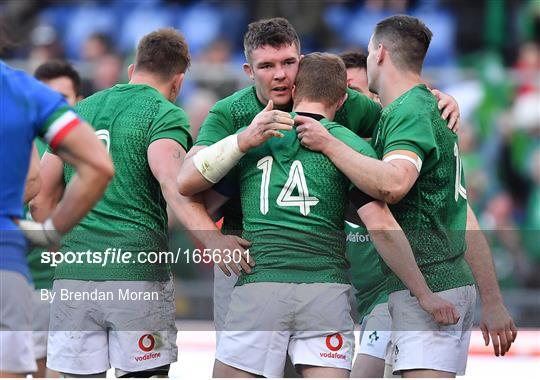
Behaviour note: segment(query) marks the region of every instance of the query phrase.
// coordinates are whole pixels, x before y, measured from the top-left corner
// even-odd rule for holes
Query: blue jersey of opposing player
[[[0,220],[0,270],[6,270],[15,271],[29,277],[25,256],[27,247],[24,236],[18,229],[14,220],[23,217],[23,198],[25,182],[31,155],[32,141],[37,136],[44,138],[54,149],[67,133],[80,122],[76,114],[70,109],[62,96],[26,73],[12,68],[0,61]]]

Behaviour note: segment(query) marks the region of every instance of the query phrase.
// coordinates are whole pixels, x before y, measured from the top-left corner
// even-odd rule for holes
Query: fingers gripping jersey
[[[424,85],[418,85],[395,100],[384,109],[372,142],[379,160],[393,150],[408,150],[416,153],[423,162],[419,177],[407,195],[398,203],[390,206],[391,211],[407,236],[418,264],[431,290],[435,292],[471,284],[473,280],[470,270],[464,259],[467,204],[464,180],[456,135],[447,128],[445,121],[441,119],[436,99]],[[406,288],[393,273],[388,280],[389,292]]]
[[[347,269],[348,265],[345,255],[345,241],[343,232],[344,210],[348,203],[347,195],[351,186],[349,181],[324,154],[311,151],[301,146],[294,129],[284,132],[284,138],[272,138],[262,145],[249,151],[238,164],[237,170],[243,214],[244,237],[253,243],[249,251],[257,263],[250,275],[242,274],[237,285],[254,282],[318,283],[324,282],[348,283]],[[322,119],[321,122],[334,136],[365,155],[375,156],[367,143],[350,131],[338,124]]]
[[[216,103],[202,125],[195,145],[209,146],[226,137],[237,132],[240,128],[247,127],[259,112],[263,110],[264,106],[257,98],[255,86],[249,86]],[[335,122],[351,130],[360,136],[366,137],[371,136],[379,119],[381,112],[380,106],[361,93],[348,89],[347,93],[348,97],[344,104],[336,114]],[[233,197],[223,208],[224,219],[223,232],[228,233],[242,230],[242,216],[238,199]]]

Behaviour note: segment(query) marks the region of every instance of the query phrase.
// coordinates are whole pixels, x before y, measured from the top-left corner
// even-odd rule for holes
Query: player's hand
[[[220,233],[218,234],[207,248],[210,248],[219,255],[220,259],[216,259],[215,262],[220,268],[226,276],[231,276],[231,271],[238,276],[240,275],[240,271],[243,270],[247,273],[251,273],[251,267],[255,266],[255,262],[249,253],[250,242],[235,235],[224,235]]]
[[[325,127],[318,121],[309,117],[297,115],[294,120],[298,126],[296,128],[298,137],[302,145],[310,150],[324,153],[326,148],[331,143],[333,138]]]
[[[420,305],[427,313],[431,314],[437,323],[443,325],[454,325],[459,321],[460,317],[459,313],[455,307],[451,302],[445,300],[434,293],[430,293],[423,297],[418,299]]]
[[[47,228],[46,223],[39,223],[34,221],[28,220],[18,220],[17,223],[20,230],[22,231],[29,243],[35,246],[46,247],[56,246],[59,244],[61,236],[57,231],[50,228]]]
[[[250,149],[260,145],[272,137],[276,137],[280,138],[284,136],[279,130],[291,130],[294,123],[294,121],[289,113],[278,110],[273,110],[273,102],[271,99],[265,108],[257,115],[246,129],[238,134],[238,144],[239,148],[242,152],[246,152]]]
[[[498,302],[491,304],[484,304],[482,307],[482,314],[480,326],[486,347],[490,342],[490,337],[493,344],[494,352],[495,356],[504,355],[508,352],[512,344],[515,340],[517,336],[517,329],[511,317],[502,302]]]
[[[441,112],[441,118],[448,121],[447,127],[456,133],[460,129],[460,114],[459,107],[457,101],[453,97],[438,90],[432,88],[431,93],[437,98],[438,102],[438,107]]]

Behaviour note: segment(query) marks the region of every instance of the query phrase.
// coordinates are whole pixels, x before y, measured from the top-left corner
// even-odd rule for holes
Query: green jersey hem
[[[461,256],[455,261],[438,263],[426,268],[420,268],[428,285],[432,292],[437,292],[469,285],[475,284],[475,282],[471,271],[463,256]],[[387,280],[387,290],[388,294],[398,291],[408,289],[395,274],[391,273]]]

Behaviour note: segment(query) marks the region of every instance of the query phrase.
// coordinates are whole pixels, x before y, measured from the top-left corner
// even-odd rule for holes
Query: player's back
[[[74,230],[67,235],[63,242],[62,250],[67,251],[93,250],[102,251],[108,247],[121,249],[125,251],[165,251],[167,247],[167,220],[166,203],[162,195],[160,185],[153,175],[148,163],[147,152],[149,145],[154,141],[161,138],[173,138],[182,133],[181,125],[188,125],[185,113],[150,86],[125,84],[116,86],[99,92],[79,103],[76,108],[80,114],[94,126],[97,135],[106,145],[115,167],[115,175],[103,197]],[[64,173],[66,184],[73,175],[73,169],[67,165]],[[57,275],[69,269],[57,270]],[[187,127],[183,133],[189,135]]]
[[[238,170],[242,208],[244,216],[244,237],[253,243],[250,251],[258,264],[253,268],[253,274],[241,278],[240,283],[262,281],[285,282],[325,282],[348,283],[345,269],[349,266],[344,254],[345,242],[343,231],[344,215],[350,184],[349,180],[322,154],[302,147],[294,130],[284,132],[284,138],[272,138],[262,145],[249,151],[239,163]],[[322,119],[321,123],[335,136],[363,153],[373,155],[370,146],[352,132],[338,124]]]
[[[440,116],[436,99],[424,85],[415,87],[386,107],[383,111],[375,137],[374,148],[380,158],[388,152],[388,147],[384,152],[385,141],[392,134],[399,134],[402,142],[414,141],[415,146],[420,147],[424,156],[419,177],[407,195],[396,204],[389,207],[409,239],[417,262],[433,291],[440,291],[472,282],[470,271],[463,258],[466,246],[465,237],[467,206],[466,196],[456,134],[447,128],[446,122]],[[395,290],[405,288],[394,275],[389,282],[389,287]],[[408,145],[401,149],[409,149]]]

